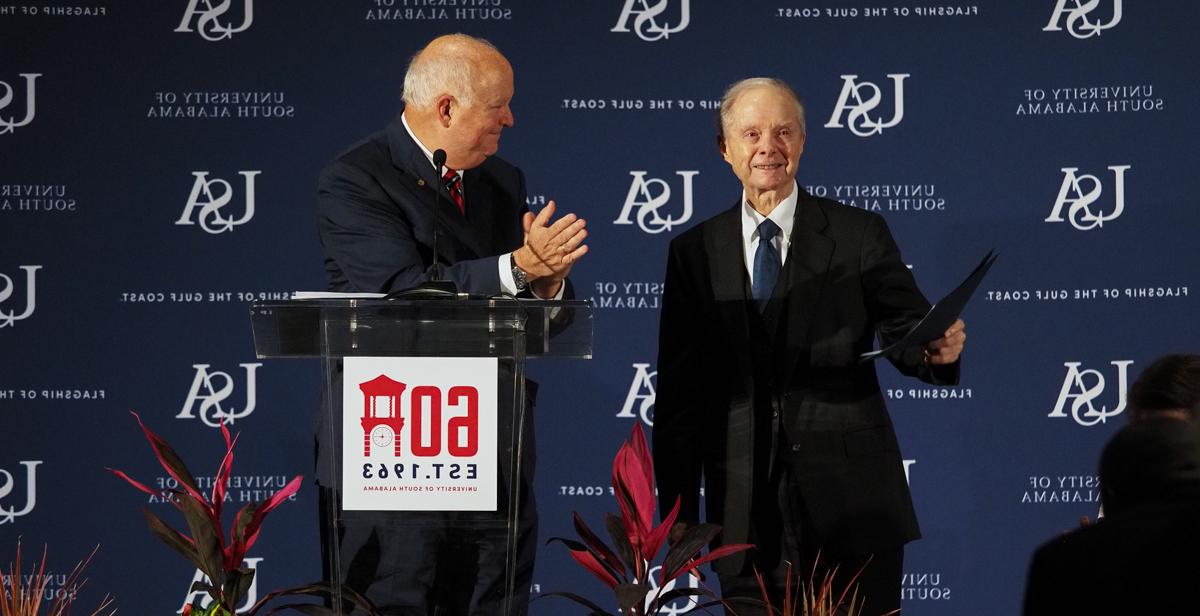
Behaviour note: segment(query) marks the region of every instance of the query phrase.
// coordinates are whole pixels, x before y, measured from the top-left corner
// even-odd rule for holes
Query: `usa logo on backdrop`
[[[616,25],[609,31],[620,33],[630,33],[629,20],[633,17],[632,31],[641,39],[647,41],[655,41],[669,38],[670,34],[676,34],[686,29],[690,21],[690,11],[689,0],[658,0],[652,4],[647,0],[626,0]],[[678,4],[679,19],[674,26],[668,24],[669,17],[665,14],[672,4]]]
[[[1122,0],[1111,0],[1112,10],[1110,20],[1104,23],[1100,10],[1101,0],[1057,0],[1048,23],[1042,30],[1054,32],[1066,30],[1073,38],[1084,39],[1100,35],[1102,31],[1114,27],[1120,22],[1122,15]]]
[[[1044,222],[1063,222],[1063,207],[1067,206],[1066,219],[1074,228],[1085,231],[1101,227],[1105,223],[1116,219],[1123,213],[1125,201],[1125,172],[1130,169],[1131,165],[1113,165],[1106,167],[1113,172],[1114,179],[1113,186],[1114,204],[1112,210],[1106,214],[1100,210],[1093,211],[1091,207],[1104,192],[1104,185],[1097,176],[1089,174],[1078,175],[1078,167],[1061,168],[1064,175],[1059,192],[1052,210]]]
[[[395,357],[347,357],[344,362],[342,412],[342,481],[345,510],[437,511],[495,511],[497,507],[498,417],[497,379],[498,363],[497,358]]]
[[[906,74],[887,74],[892,81],[893,97],[893,114],[890,120],[884,120],[882,111],[877,111],[883,102],[883,90],[877,84],[867,81],[858,81],[858,75],[841,75],[843,86],[836,104],[828,122],[824,126],[828,128],[848,128],[855,136],[864,137],[881,134],[884,129],[895,127],[902,121],[904,114],[904,80],[912,75]],[[845,125],[841,124],[845,118]]]
[[[663,616],[681,616],[685,614],[701,612],[706,610],[691,611],[699,605],[698,596],[692,595],[671,601],[662,607],[656,614]],[[684,576],[670,580],[662,589],[661,594],[669,593],[678,588],[683,592],[688,592],[681,589],[701,589],[701,579],[694,574],[689,573]],[[648,610],[655,597],[660,596],[658,581],[662,575],[660,566],[654,566],[649,573],[649,584],[650,588],[645,598],[645,610]]]
[[[236,192],[229,181],[219,178],[208,178],[209,171],[193,171],[194,180],[192,188],[182,213],[174,224],[184,226],[197,224],[205,231],[211,234],[217,234],[232,230],[237,226],[247,223],[253,218],[255,209],[255,179],[262,171],[238,171],[244,181],[244,206],[240,216],[235,218],[233,214],[227,216],[222,213],[225,207],[233,203]]]
[[[206,609],[212,604],[212,598],[207,591],[198,588],[196,584],[212,584],[204,573],[197,569],[194,573],[188,592],[177,614],[182,614],[184,606],[195,605],[202,609]],[[245,557],[243,561],[243,568],[254,570],[255,574],[252,578],[250,586],[246,593],[246,598],[242,605],[235,607],[235,614],[242,614],[248,612],[257,602],[257,587],[260,576],[260,563],[265,559],[261,557]],[[198,605],[194,602],[198,600]]]
[[[253,0],[242,0],[243,19],[241,25],[235,27],[233,17],[229,13],[234,0],[221,0],[214,5],[213,0],[189,0],[182,19],[174,32],[191,33],[193,25],[197,33],[207,41],[218,41],[231,38],[233,34],[243,32],[251,26],[253,19]]]
[[[1128,376],[1128,368],[1133,360],[1119,360],[1110,362],[1112,369],[1108,375],[1116,378],[1116,392],[1107,387],[1110,383],[1101,371],[1093,368],[1081,369],[1082,362],[1065,362],[1066,374],[1055,407],[1047,416],[1053,418],[1062,418],[1071,417],[1077,424],[1087,427],[1106,422],[1109,418],[1120,414],[1125,410]],[[1099,410],[1094,402],[1101,397],[1113,403],[1111,411],[1107,405],[1099,404]],[[1070,402],[1070,411],[1069,416],[1066,408]]]
[[[39,265],[23,265],[18,268],[25,271],[25,306],[19,314],[15,307],[9,310],[4,310],[4,305],[13,296],[16,289],[16,283],[8,274],[0,273],[0,299],[0,329],[14,325],[16,321],[23,320],[31,316],[36,308],[36,271],[43,267]]]
[[[656,396],[656,381],[657,371],[650,371],[650,363],[635,363],[631,365],[635,371],[622,408],[616,416],[620,418],[632,418],[639,419],[647,426],[653,427],[653,412]]]
[[[655,177],[646,178],[648,171],[631,171],[632,180],[619,216],[612,223],[618,225],[632,225],[636,223],[645,233],[656,234],[669,230],[690,220],[693,210],[693,179],[699,172],[695,170],[675,172],[680,178],[682,190],[681,203],[664,215],[663,209],[671,203],[672,191],[671,186],[666,180]]]
[[[217,428],[224,424],[233,425],[236,420],[248,417],[256,408],[256,371],[263,363],[243,363],[238,365],[245,370],[245,403],[240,411],[230,403],[227,407],[225,402],[235,393],[235,378],[225,371],[210,371],[210,364],[193,364],[194,376],[186,398],[177,419],[194,419],[198,417],[207,426]]]
[[[19,112],[14,107],[14,87],[7,82],[0,80],[0,130],[0,134],[13,133],[14,129],[30,124],[36,115],[36,93],[35,82],[40,73],[21,73],[20,77],[25,78],[25,104],[24,117],[18,121]]]
[[[25,468],[25,504],[21,508],[16,505],[18,496],[14,494],[17,481],[13,474],[6,469],[0,467],[0,525],[14,522],[19,517],[27,515],[33,511],[36,505],[36,467],[44,462],[40,460],[20,461]]]

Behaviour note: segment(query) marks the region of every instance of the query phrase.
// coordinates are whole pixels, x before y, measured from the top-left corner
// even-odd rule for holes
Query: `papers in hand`
[[[860,355],[860,362],[870,361],[881,356],[894,356],[911,347],[922,346],[943,336],[945,332],[958,318],[997,257],[993,250],[989,252],[980,263],[960,285],[932,306],[930,310],[904,337],[885,348]]]

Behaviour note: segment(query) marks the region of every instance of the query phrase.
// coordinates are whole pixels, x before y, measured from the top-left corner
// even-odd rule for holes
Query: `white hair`
[[[718,143],[724,143],[724,132],[735,102],[742,94],[751,89],[763,87],[771,87],[781,90],[795,103],[801,132],[806,133],[805,113],[804,106],[795,92],[787,83],[780,79],[763,77],[742,79],[728,87],[722,98],[718,118]]]
[[[489,41],[462,34],[451,34],[434,40],[411,59],[405,75],[402,98],[406,105],[417,107],[427,107],[434,104],[437,98],[444,94],[452,94],[461,104],[469,106],[475,91],[476,82],[480,75],[480,60],[486,51],[500,53]]]

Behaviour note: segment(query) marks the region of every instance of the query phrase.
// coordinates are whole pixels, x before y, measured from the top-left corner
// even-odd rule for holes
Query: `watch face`
[[[391,430],[384,426],[376,426],[371,433],[371,439],[373,444],[380,447],[383,447],[391,444],[393,437]]]

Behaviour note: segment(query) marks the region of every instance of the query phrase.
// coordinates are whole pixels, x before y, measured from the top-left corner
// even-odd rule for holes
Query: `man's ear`
[[[457,111],[457,101],[454,96],[447,94],[442,94],[437,98],[435,102],[439,123],[445,128],[449,127],[453,118],[453,113]]]
[[[722,156],[723,160],[730,162],[726,143],[723,135],[718,135],[717,140],[718,149]]]

